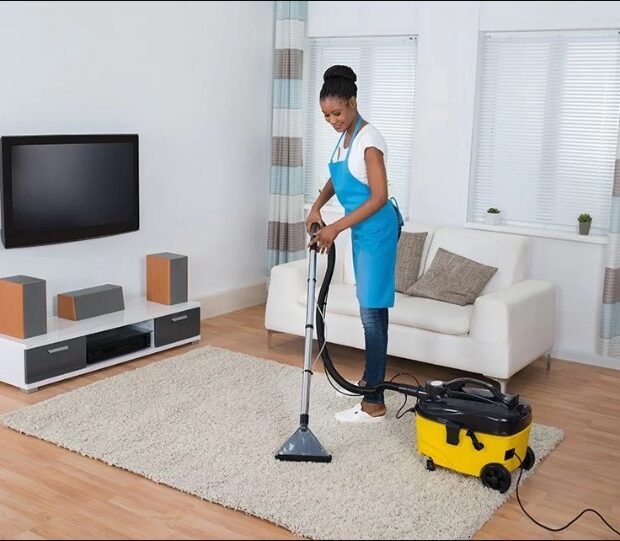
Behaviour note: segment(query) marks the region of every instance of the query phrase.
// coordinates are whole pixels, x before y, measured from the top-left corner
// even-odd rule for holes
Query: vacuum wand
[[[313,314],[315,306],[316,276],[317,251],[316,243],[310,246],[310,255],[308,262],[307,297],[304,354],[304,362],[302,386],[301,411],[300,418],[300,426],[307,427],[309,422],[310,387],[312,372],[312,353],[314,328],[314,324]],[[310,232],[314,236],[319,229],[319,225],[315,223],[312,226]]]
[[[277,460],[292,461],[330,462],[332,457],[323,447],[317,438],[309,428],[309,412],[312,366],[312,355],[314,328],[314,318],[315,304],[317,247],[314,243],[310,248],[308,263],[307,298],[306,309],[305,339],[300,421],[299,427],[295,433],[288,439],[275,456]],[[315,235],[321,227],[315,223],[310,230],[311,235]]]

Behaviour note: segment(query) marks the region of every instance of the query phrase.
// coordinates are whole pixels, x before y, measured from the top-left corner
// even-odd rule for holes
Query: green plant
[[[592,221],[592,217],[587,213],[580,213],[577,219],[579,223],[580,222],[590,222]]]
[[[500,212],[500,210],[492,207],[487,210],[487,213],[494,214],[499,214]]]

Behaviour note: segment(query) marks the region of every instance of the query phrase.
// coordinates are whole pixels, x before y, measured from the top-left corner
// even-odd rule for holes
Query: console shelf
[[[124,310],[79,321],[71,321],[56,317],[48,318],[48,333],[24,340],[0,334],[0,381],[30,392],[42,386],[182,345],[200,340],[200,303],[192,301],[173,305],[166,305],[140,299],[127,303]],[[87,363],[87,344],[93,343],[95,335],[115,329],[119,330],[119,335],[132,333],[121,331],[138,330],[148,335],[139,349],[97,362]]]

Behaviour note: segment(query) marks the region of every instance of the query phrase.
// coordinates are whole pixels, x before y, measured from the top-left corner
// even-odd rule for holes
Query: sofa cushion
[[[390,324],[397,324],[445,334],[458,335],[465,335],[469,333],[471,313],[472,315],[473,305],[461,306],[427,298],[415,297],[397,293],[394,308],[390,309],[389,316]]]
[[[397,324],[452,335],[468,335],[472,306],[460,306],[426,298],[412,297],[403,294],[397,293],[395,299],[395,305],[389,312],[390,324]],[[359,318],[359,306],[356,296],[356,289],[354,285],[342,284],[331,284],[327,304],[327,312]],[[305,306],[306,302],[306,295],[302,294],[297,300],[300,305]],[[327,328],[327,336],[329,332]]]
[[[423,273],[429,269],[435,254],[439,248],[453,252],[488,266],[497,267],[498,270],[484,288],[481,294],[485,294],[505,288],[526,278],[529,241],[527,237],[519,235],[454,227],[440,227],[434,232],[429,252],[426,258]]]
[[[457,254],[448,251],[439,247],[429,269],[419,280],[406,290],[406,294],[434,299],[463,306],[468,304],[472,304],[492,277],[497,271],[496,267],[487,266]]]
[[[422,260],[424,245],[429,232],[413,232],[403,231],[398,244],[395,280],[395,288],[396,292],[403,293],[417,281]]]

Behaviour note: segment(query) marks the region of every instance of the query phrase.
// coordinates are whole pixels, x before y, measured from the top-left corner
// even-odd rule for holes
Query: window
[[[417,40],[413,37],[376,37],[372,38],[325,38],[309,40],[309,63],[305,152],[305,203],[313,203],[322,187],[329,178],[328,162],[339,136],[325,120],[319,105],[319,96],[325,70],[333,64],[349,65],[358,76],[358,107],[365,120],[375,125],[382,134],[388,144],[387,169],[389,195],[397,200],[403,214],[407,215],[409,203],[409,188],[413,159],[413,129]],[[331,204],[338,204],[334,197]]]
[[[573,31],[569,32],[509,32],[482,33],[477,94],[477,112],[475,121],[468,214],[469,221],[482,221],[488,207],[500,208],[504,223],[556,230],[575,231],[578,213],[587,212],[593,216],[592,231],[602,235],[608,230],[620,113],[620,37],[617,31]]]

